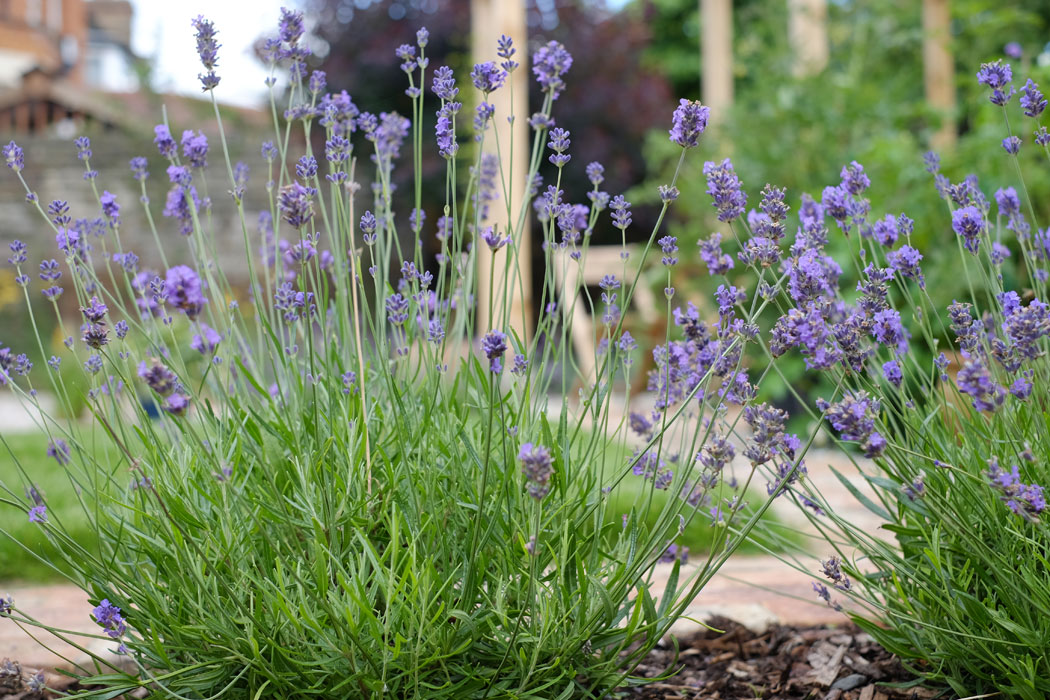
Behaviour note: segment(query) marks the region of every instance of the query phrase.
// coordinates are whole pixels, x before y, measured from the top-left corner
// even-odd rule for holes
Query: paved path
[[[9,391],[2,391],[0,395],[0,424],[6,434],[38,431],[43,423],[38,410],[34,407],[23,402]],[[50,415],[54,414],[56,406],[55,401],[49,396],[42,393],[39,397],[41,407]]]

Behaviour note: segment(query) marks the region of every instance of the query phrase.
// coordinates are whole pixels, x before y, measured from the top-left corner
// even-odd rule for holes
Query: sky
[[[198,95],[202,92],[196,75],[201,71],[190,21],[200,14],[211,20],[217,29],[220,44],[218,73],[222,77],[215,96],[222,102],[246,106],[258,106],[268,92],[263,83],[268,73],[252,52],[252,45],[258,37],[275,35],[281,6],[296,4],[285,0],[181,0],[175,3],[164,0],[131,0],[135,8],[132,32],[132,49],[139,56],[154,59],[155,86],[159,91]],[[629,0],[607,0],[607,4],[614,9],[620,9]]]
[[[222,79],[215,96],[222,102],[243,105],[256,105],[266,92],[264,81],[268,73],[252,53],[252,44],[260,36],[275,34],[281,5],[289,5],[288,0],[181,0],[177,2],[162,0],[132,0],[135,10],[132,32],[132,48],[138,55],[155,60],[155,81],[157,90],[197,95],[202,92],[197,77],[201,67],[196,54],[194,34],[190,21],[199,14],[214,22],[220,43],[218,72]]]

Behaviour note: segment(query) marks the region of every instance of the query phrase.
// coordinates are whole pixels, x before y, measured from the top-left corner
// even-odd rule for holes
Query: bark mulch
[[[914,679],[896,658],[883,649],[867,634],[852,625],[811,627],[774,626],[759,635],[728,619],[715,618],[708,623],[716,630],[705,630],[694,637],[680,641],[677,662],[671,645],[654,650],[635,671],[642,677],[659,678],[673,663],[678,672],[668,679],[625,690],[620,696],[626,700],[923,700],[939,697],[939,691],[922,688],[898,688],[887,684],[906,684]],[[32,692],[25,684],[29,679],[15,663],[0,663],[0,700],[43,700],[52,694]]]
[[[705,630],[692,638],[680,640],[676,669],[681,669],[671,678],[624,691],[627,700],[922,700],[939,696],[941,691],[920,688],[895,688],[885,684],[904,684],[915,680],[896,658],[873,641],[872,637],[851,624],[834,627],[808,627],[774,626],[759,635],[730,620],[719,618],[710,621],[708,625],[724,632]],[[652,651],[635,673],[643,677],[658,678],[675,662],[675,651],[669,646]]]

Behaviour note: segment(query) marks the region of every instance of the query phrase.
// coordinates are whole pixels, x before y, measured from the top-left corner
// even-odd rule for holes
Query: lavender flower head
[[[980,240],[986,229],[986,224],[983,213],[975,206],[970,205],[955,210],[952,214],[952,227],[956,234],[962,237],[964,248],[975,255],[979,252]]]
[[[161,155],[170,158],[174,156],[176,152],[177,145],[167,126],[163,124],[159,124],[154,127],[154,143]]]
[[[98,606],[94,608],[92,614],[97,624],[101,626],[107,635],[114,639],[120,638],[126,632],[126,622],[123,616],[120,608],[110,603],[107,599],[103,599]]]
[[[278,198],[278,208],[284,220],[295,228],[300,228],[308,223],[313,217],[313,210],[312,199],[314,192],[311,188],[305,187],[296,181],[281,188]]]
[[[1036,83],[1029,78],[1021,91],[1020,103],[1024,111],[1025,116],[1033,118],[1038,118],[1046,108],[1048,103],[1043,94]]]
[[[527,488],[530,496],[538,500],[544,498],[550,491],[550,478],[554,472],[550,450],[543,446],[526,443],[521,446],[518,457],[522,464],[522,472],[528,482]]]
[[[503,333],[497,330],[491,330],[483,337],[481,345],[482,350],[490,362],[489,369],[494,374],[499,374],[502,370],[502,363],[501,359],[507,348],[507,336]]]
[[[880,457],[886,446],[885,438],[877,432],[875,424],[881,408],[880,402],[863,391],[848,392],[842,400],[834,404],[830,404],[823,399],[818,399],[817,407],[824,412],[827,419],[843,440],[860,443],[868,458]]]
[[[14,141],[10,141],[7,145],[2,148],[2,154],[8,167],[16,172],[20,172],[24,167],[24,154],[23,149],[18,146]]]
[[[167,303],[186,314],[190,319],[194,319],[199,315],[207,301],[203,294],[203,288],[200,278],[192,268],[184,265],[178,265],[168,269],[164,282],[164,291]]]
[[[1003,88],[1007,86],[1012,79],[1012,70],[1009,64],[1005,63],[998,58],[995,62],[982,64],[977,74],[978,83],[985,85],[992,89],[992,93],[989,98],[992,103],[999,106],[1004,106],[1015,92],[1014,88],[1010,87],[1009,92],[1004,92]]]
[[[552,100],[556,100],[565,88],[565,83],[562,77],[570,68],[573,61],[571,56],[562,44],[556,41],[551,41],[535,51],[532,58],[533,62],[532,70],[543,91],[551,94]]]
[[[709,117],[709,108],[701,105],[700,101],[691,101],[683,98],[674,112],[672,120],[673,124],[672,128],[669,132],[670,140],[683,148],[693,148],[699,146],[699,139],[706,129]]]
[[[295,11],[282,7],[278,34],[280,40],[292,46],[298,43],[305,31],[304,22],[304,14],[300,11]]]
[[[703,172],[707,179],[707,193],[713,198],[713,205],[716,209],[718,219],[723,222],[729,222],[743,214],[745,210],[747,198],[742,189],[742,184],[736,175],[731,160],[727,158],[720,164],[709,161],[704,164]]]
[[[507,72],[498,67],[495,63],[490,61],[474,65],[471,75],[472,84],[486,96],[503,86],[507,77]]]
[[[212,90],[219,84],[220,80],[214,70],[217,64],[217,52],[220,45],[216,40],[216,31],[212,22],[200,15],[192,21],[192,25],[196,31],[195,35],[197,52],[206,72],[198,76],[200,80],[204,91]]]

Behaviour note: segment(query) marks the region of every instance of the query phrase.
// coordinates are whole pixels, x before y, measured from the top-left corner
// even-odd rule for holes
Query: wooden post
[[[803,77],[818,74],[826,68],[829,60],[829,49],[827,29],[827,7],[826,0],[788,0],[789,26],[789,40],[792,47],[794,59],[793,72],[796,77]]]
[[[923,65],[925,96],[930,106],[939,113],[942,120],[940,126],[931,138],[931,145],[935,150],[948,151],[953,150],[957,139],[955,119],[956,107],[956,96],[953,59],[950,46],[950,13],[949,0],[923,0],[922,6],[923,42]]]
[[[733,67],[732,0],[700,0],[702,81],[701,102],[710,108],[710,123],[715,124],[720,123],[733,100]]]
[[[527,187],[529,136],[528,80],[529,69],[525,0],[471,0],[472,52],[475,63],[496,60],[497,38],[504,34],[512,38],[517,51],[513,58],[521,64],[509,77],[506,85],[492,93],[487,101],[495,108],[494,120],[485,136],[484,152],[496,154],[498,140],[502,171],[501,181],[509,186],[510,218],[508,222],[507,195],[499,184],[499,199],[491,204],[489,218],[483,225],[492,225],[504,235],[516,224]],[[524,229],[514,235],[512,244],[517,250],[517,272],[512,267],[505,275],[509,245],[493,255],[479,239],[475,239],[478,260],[477,309],[477,333],[483,334],[506,318],[510,326],[502,330],[515,333],[526,343],[531,333],[531,240],[527,218]],[[511,286],[505,314],[501,309],[504,305],[502,293],[505,284]],[[496,292],[494,300],[489,299],[490,278]],[[508,123],[513,99],[514,124]],[[493,318],[488,318],[490,300],[493,306]]]

